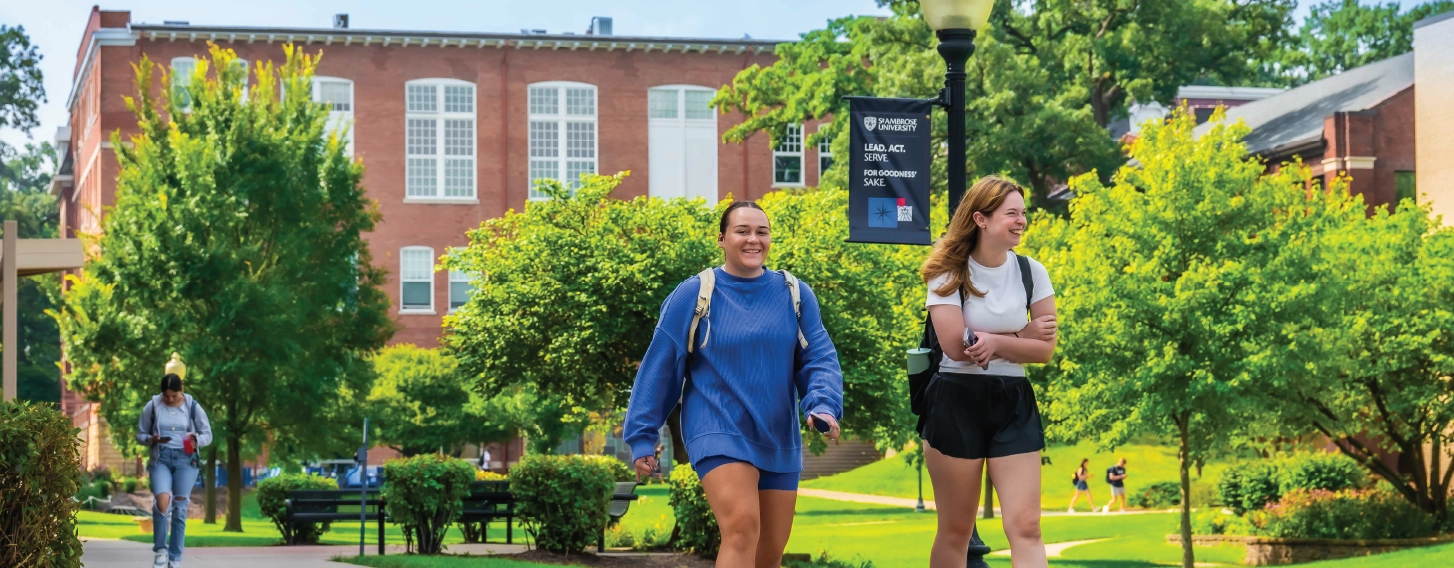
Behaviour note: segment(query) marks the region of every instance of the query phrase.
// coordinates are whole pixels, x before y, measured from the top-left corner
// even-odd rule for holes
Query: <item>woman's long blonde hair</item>
[[[947,273],[949,279],[934,292],[941,296],[947,296],[964,286],[975,297],[985,297],[985,292],[978,290],[969,279],[968,260],[979,239],[979,228],[972,215],[977,212],[987,217],[1000,207],[1011,192],[1018,192],[1024,198],[1025,190],[1014,182],[995,176],[986,176],[979,179],[969,190],[956,209],[944,236],[937,241],[932,252],[921,268],[921,276],[926,283]]]

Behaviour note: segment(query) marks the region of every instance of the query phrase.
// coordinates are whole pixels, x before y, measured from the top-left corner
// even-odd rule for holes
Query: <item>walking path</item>
[[[1071,541],[1046,544],[1045,549],[1047,558],[1059,558],[1065,550],[1078,545],[1087,544],[1108,540],[1110,539],[1095,539],[1075,541]],[[1010,557],[1011,553],[1010,549],[1003,549],[989,553],[993,556],[999,556]]]
[[[816,489],[801,488],[797,491],[800,496],[820,498],[841,501],[911,508],[917,508],[918,500],[911,498],[904,498]],[[1041,511],[1042,516],[1097,515],[1101,513],[1087,512],[1069,513],[1063,510]],[[1134,511],[1118,512],[1112,514],[1121,515],[1146,514],[1168,512],[1161,510],[1138,510]],[[934,500],[924,500],[925,510],[937,510]],[[1001,514],[1001,509],[996,506],[995,511],[997,515]]]
[[[262,566],[269,568],[338,568],[344,566],[329,559],[339,556],[353,556],[357,554],[357,546],[343,546],[199,547],[188,548],[184,553],[183,564],[186,568],[238,568]],[[121,540],[83,538],[83,563],[88,568],[134,568],[150,566],[153,558],[151,544]],[[489,544],[457,544],[448,546],[448,552],[480,555],[493,554],[513,554],[525,551],[525,545]],[[404,546],[391,545],[387,547],[388,554],[403,554]],[[377,550],[376,545],[368,545],[365,550],[371,555]]]

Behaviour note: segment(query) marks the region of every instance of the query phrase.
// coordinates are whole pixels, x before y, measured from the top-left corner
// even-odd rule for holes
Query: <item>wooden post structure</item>
[[[3,400],[7,402],[16,398],[17,394],[18,350],[18,266],[19,260],[17,251],[18,231],[18,223],[13,220],[5,220],[3,226],[3,256],[0,261],[3,266],[3,272],[0,276],[3,280],[3,319],[3,338],[0,338],[0,348],[3,348]]]

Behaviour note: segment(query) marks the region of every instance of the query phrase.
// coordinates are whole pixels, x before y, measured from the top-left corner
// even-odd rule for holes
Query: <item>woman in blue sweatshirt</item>
[[[679,285],[664,302],[654,336],[637,374],[626,416],[624,438],[632,449],[636,472],[644,478],[659,467],[654,456],[660,427],[680,400],[683,439],[722,534],[716,567],[777,568],[790,533],[802,460],[801,408],[812,425],[826,430],[827,438],[837,440],[842,412],[842,374],[833,344],[822,324],[817,300],[808,285],[799,283],[800,316],[795,314],[794,299],[786,274],[763,268],[772,241],[767,216],[754,202],[736,202],[729,206],[720,220],[718,243],[724,252],[725,265],[714,269],[709,308],[693,333],[692,326],[702,279],[695,276]]]

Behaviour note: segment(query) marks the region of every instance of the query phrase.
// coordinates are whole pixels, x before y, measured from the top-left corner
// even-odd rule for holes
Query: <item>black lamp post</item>
[[[946,108],[948,116],[948,210],[950,219],[967,189],[966,170],[965,119],[965,64],[975,48],[974,41],[978,30],[983,29],[993,9],[994,0],[920,0],[923,18],[936,33],[939,43],[937,50],[946,62],[945,86],[935,104]],[[990,550],[979,537],[976,525],[968,549],[967,568],[989,568],[983,558]]]

